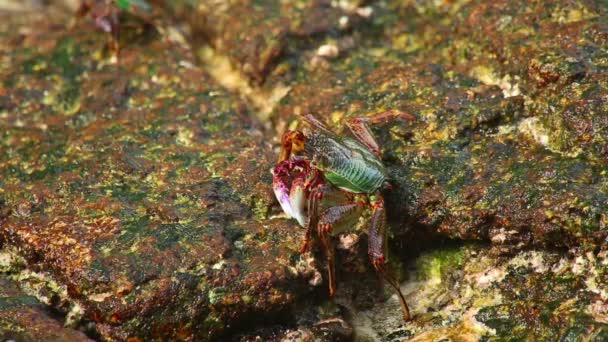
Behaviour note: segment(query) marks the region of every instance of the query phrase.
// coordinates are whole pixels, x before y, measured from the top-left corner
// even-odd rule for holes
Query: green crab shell
[[[386,179],[386,170],[380,160],[371,152],[362,145],[352,139],[344,138],[338,138],[324,134],[315,133],[311,135],[308,142],[308,151],[316,165],[317,168],[324,172],[326,179],[332,184],[348,192],[370,194],[376,192],[382,186]]]

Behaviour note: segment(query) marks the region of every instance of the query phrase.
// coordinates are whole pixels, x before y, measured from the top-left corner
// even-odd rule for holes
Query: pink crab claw
[[[303,160],[286,160],[277,164],[273,170],[273,187],[274,193],[283,211],[290,217],[296,219],[301,226],[306,227],[306,202],[308,194],[306,183],[306,179],[309,169],[307,162]]]

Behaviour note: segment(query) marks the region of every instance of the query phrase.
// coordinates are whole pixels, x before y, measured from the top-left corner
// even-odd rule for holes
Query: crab
[[[304,117],[313,130],[309,131],[294,130],[285,132],[282,136],[280,157],[273,171],[273,188],[276,197],[287,216],[295,218],[301,226],[307,228],[301,252],[309,251],[312,232],[316,231],[327,257],[329,295],[333,296],[336,291],[334,249],[330,238],[362,225],[358,223],[362,217],[369,236],[368,253],[373,267],[391,286],[397,294],[401,305],[404,320],[408,322],[411,318],[407,304],[397,282],[386,270],[386,251],[387,225],[382,188],[391,188],[387,180],[387,172],[381,161],[381,153],[368,125],[385,123],[394,119],[416,120],[413,116],[399,111],[391,110],[374,115],[368,118],[359,118],[348,121],[347,125],[355,138],[342,137],[332,132],[311,114]]]
[[[148,12],[151,8],[147,1],[143,0],[82,0],[76,14],[79,19],[88,15],[94,20],[96,26],[110,35],[108,46],[113,53],[118,54],[119,50],[119,17],[121,11],[138,12]]]

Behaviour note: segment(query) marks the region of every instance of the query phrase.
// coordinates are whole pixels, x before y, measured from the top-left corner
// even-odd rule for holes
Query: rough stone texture
[[[352,29],[366,22],[368,8],[359,0],[340,1],[316,0],[312,1],[248,0],[233,0],[229,1],[157,1],[178,19],[185,20],[190,23],[189,27],[195,39],[205,39],[221,54],[229,59],[254,84],[261,84],[268,80],[271,85],[276,85],[279,80],[289,80],[294,72],[298,72],[298,65],[305,59],[315,56],[322,45],[334,46],[327,53],[334,57],[351,48],[357,36]]]
[[[537,117],[547,137],[542,139],[543,144],[555,152],[570,156],[584,155],[590,158],[606,160],[606,148],[608,140],[608,124],[605,117],[606,71],[606,60],[608,56],[605,50],[607,35],[606,6],[598,1],[576,1],[568,2],[537,0],[522,5],[511,1],[495,1],[491,3],[480,1],[461,1],[436,7],[429,4],[396,5],[398,10],[389,12],[387,17],[395,18],[395,12],[419,17],[417,22],[393,21],[384,23],[387,38],[396,48],[397,53],[407,52],[406,62],[410,58],[427,63],[437,63],[447,68],[473,77],[486,84],[499,86],[505,95],[521,94],[525,101],[524,112],[525,117]]]
[[[43,342],[60,341],[92,341],[80,332],[66,328],[46,312],[44,306],[34,297],[24,294],[18,287],[16,283],[0,275],[0,340],[5,341],[39,341]]]
[[[391,313],[399,306],[395,298],[385,306],[361,312],[353,320],[358,338],[363,341],[371,340],[398,341],[405,339],[412,341],[572,341],[583,340],[602,341],[608,338],[608,308],[605,303],[608,298],[606,252],[596,255],[589,253],[573,258],[565,257],[559,253],[537,250],[522,252],[510,257],[498,257],[482,245],[449,248],[423,253],[415,262],[415,272],[405,288],[415,321],[403,326],[398,316]]]
[[[84,24],[67,31],[66,26],[42,20],[28,28],[12,28],[20,34],[3,34],[4,66],[0,78],[0,191],[1,205],[0,239],[19,249],[33,269],[46,269],[57,282],[65,285],[70,299],[84,308],[86,319],[96,322],[100,335],[114,339],[165,337],[206,339],[245,323],[253,324],[286,310],[307,285],[290,266],[297,254],[301,232],[284,219],[265,220],[272,198],[269,170],[275,157],[238,99],[219,87],[196,66],[188,49],[153,31],[143,31],[121,49],[119,63],[113,63],[104,51],[106,37]]]
[[[154,10],[146,24],[136,15],[124,16],[120,59],[114,62],[104,46],[108,39],[85,19],[69,30],[62,10],[0,17],[0,241],[26,258],[28,270],[39,271],[66,291],[61,306],[79,304],[102,337],[118,339],[163,337],[204,340],[236,332],[235,340],[351,338],[348,329],[333,319],[363,310],[352,322],[357,338],[408,339],[555,340],[606,339],[607,308],[605,244],[608,228],[607,16],[604,4],[590,1],[309,1],[150,1]],[[278,211],[271,192],[269,170],[276,157],[270,142],[287,128],[296,128],[300,115],[312,112],[345,135],[344,120],[390,109],[407,111],[418,117],[416,122],[396,122],[375,128],[395,188],[386,195],[393,236],[392,262],[404,273],[398,258],[429,242],[428,236],[489,241],[514,255],[501,257],[484,247],[438,248],[417,258],[418,277],[409,279],[405,288],[416,318],[402,328],[396,299],[364,312],[382,297],[364,256],[339,252],[337,305],[307,306],[308,278],[319,271],[296,255],[303,234],[291,220],[267,218]],[[249,93],[232,94],[217,84],[223,73],[200,69],[191,49],[203,41],[242,72],[241,83],[249,83]],[[271,123],[257,123],[248,102],[260,108],[274,90],[289,91],[271,115],[274,132],[261,130]],[[515,252],[511,247],[576,247],[568,253],[555,251]],[[327,293],[322,285],[315,296]],[[170,14],[176,26],[166,24]]]
[[[536,250],[523,251],[508,256],[496,254],[497,250],[484,245],[447,246],[424,252],[407,265],[410,272],[402,288],[407,298],[413,317],[411,322],[403,325],[398,299],[393,295],[388,301],[370,306],[357,304],[342,294],[357,287],[357,281],[342,282],[336,300],[339,306],[324,306],[325,314],[335,317],[317,323],[303,322],[296,328],[271,327],[271,331],[259,331],[242,337],[241,341],[318,341],[348,340],[343,325],[336,326],[337,316],[348,316],[353,329],[352,335],[356,341],[474,341],[604,341],[608,336],[608,261],[606,252],[595,254],[590,252],[575,256],[568,256],[556,251]],[[317,330],[321,325],[327,329],[324,336]],[[348,308],[347,313],[339,308]],[[324,311],[320,305],[318,312]]]
[[[348,133],[343,124],[345,119],[372,114],[391,109],[409,112],[417,117],[416,123],[393,122],[375,130],[384,148],[384,158],[397,189],[387,194],[392,213],[408,213],[394,218],[393,230],[397,232],[413,227],[461,239],[481,239],[511,246],[597,246],[604,243],[608,230],[608,161],[603,152],[606,146],[606,97],[608,86],[605,69],[605,8],[586,2],[564,5],[541,1],[523,5],[508,1],[498,2],[465,1],[450,3],[378,3],[373,25],[383,29],[385,40],[365,41],[347,56],[321,65],[305,64],[290,92],[275,109],[274,121],[278,131],[295,126],[299,114],[314,113],[338,132]]]

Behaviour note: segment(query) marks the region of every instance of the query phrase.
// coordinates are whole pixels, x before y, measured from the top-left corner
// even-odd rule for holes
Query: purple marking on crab
[[[291,206],[290,195],[288,186],[284,182],[275,180],[273,183],[273,189],[276,197],[283,210],[289,217],[293,217],[293,210]]]
[[[308,191],[305,184],[306,177],[308,176],[309,168],[306,161],[294,160],[289,160],[278,163],[272,171],[273,175],[273,188],[275,195],[285,214],[292,218],[296,219],[301,226],[305,227],[307,219],[306,206],[308,195]]]
[[[100,18],[96,18],[95,21],[96,25],[100,28],[105,32],[107,33],[111,33],[112,31],[112,25],[108,19],[101,17]]]

